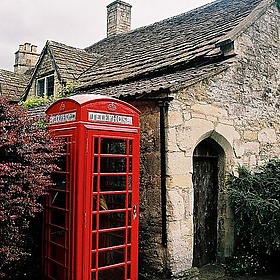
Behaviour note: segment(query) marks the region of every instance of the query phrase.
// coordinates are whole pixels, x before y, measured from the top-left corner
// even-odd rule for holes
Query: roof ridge
[[[142,29],[144,30],[148,28],[162,23],[167,22],[176,18],[178,18],[189,13],[191,13],[197,10],[203,9],[216,3],[223,1],[224,0],[212,0],[212,1],[208,3],[190,10],[164,19],[142,26],[136,28],[126,32],[117,34],[109,37],[106,37],[94,43],[89,46],[84,48],[84,50],[88,52],[88,51],[91,47],[109,39],[116,37],[120,37],[125,36],[128,34],[141,31]]]
[[[47,40],[47,41],[46,45],[47,44],[50,46],[63,46],[65,48],[76,49],[74,50],[80,51],[84,53],[85,53],[91,54],[87,52],[84,50],[86,49],[81,48],[68,45],[67,45],[64,43],[59,42],[51,40]]]
[[[232,42],[251,26],[254,22],[264,14],[268,7],[272,5],[275,1],[276,0],[263,0],[255,7],[250,14],[246,17],[234,28],[219,40],[216,44],[217,47],[219,47],[229,43]]]

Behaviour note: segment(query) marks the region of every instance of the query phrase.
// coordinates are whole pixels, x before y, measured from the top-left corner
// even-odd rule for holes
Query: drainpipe
[[[173,100],[173,97],[166,97],[158,99],[159,98],[148,97],[150,98],[141,98],[142,102],[143,100],[150,101],[158,101],[158,103],[160,110],[160,144],[161,166],[161,200],[162,222],[162,245],[167,248],[167,208],[166,210],[167,200],[166,181],[167,177],[166,158],[166,128],[165,130],[166,124],[166,113],[168,109],[169,103],[169,102]]]
[[[166,159],[166,132],[165,128],[166,124],[166,113],[168,108],[169,102],[169,101],[164,100],[160,100],[159,102],[160,114],[160,143],[161,165],[161,191],[162,223],[162,245],[167,248],[167,211],[166,207],[167,203],[166,178],[167,180]]]

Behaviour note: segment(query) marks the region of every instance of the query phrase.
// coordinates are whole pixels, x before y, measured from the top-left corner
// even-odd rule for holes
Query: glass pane
[[[98,154],[98,147],[99,139],[98,138],[94,138],[94,154]]]
[[[132,140],[129,140],[129,155],[130,155],[134,154],[132,152],[133,149],[132,142],[133,144]]]
[[[65,212],[61,210],[55,209],[51,209],[51,223],[62,227],[65,227]]]
[[[131,259],[131,248],[129,245],[127,248],[127,261],[130,261]]]
[[[96,250],[97,249],[96,244],[97,246],[97,242],[96,238],[97,234],[96,233],[92,233],[92,250]]]
[[[52,176],[52,180],[55,185],[54,187],[53,185],[53,188],[62,190],[66,190],[66,174],[64,173],[53,173]]]
[[[99,233],[99,248],[110,247],[122,245],[124,245],[126,241],[125,238],[125,230],[114,230],[114,231],[102,233],[103,232]]]
[[[92,229],[94,232],[97,228],[97,219],[96,214],[93,214],[92,217]]]
[[[50,257],[51,259],[56,261],[61,264],[64,264],[65,262],[65,249],[55,245],[50,245]]]
[[[98,280],[113,280],[112,277],[112,275],[114,275],[114,279],[126,279],[125,276],[125,270],[123,266],[112,269],[104,270],[100,271],[98,276]]]
[[[131,204],[132,198],[132,193],[130,193],[132,192],[128,193],[128,208],[131,208],[132,206],[132,202]]]
[[[132,175],[128,176],[128,190],[132,190],[132,176],[130,176]]]
[[[128,239],[127,240],[127,244],[131,244],[131,229],[129,229],[131,228],[127,229]]]
[[[101,169],[100,172],[103,173],[117,173],[121,172],[122,173],[126,172],[126,158],[101,158],[100,169]]]
[[[96,267],[96,253],[92,253],[92,258],[91,262],[92,264],[92,269],[95,269]]]
[[[127,278],[125,279],[131,279],[131,269],[129,263],[127,266]]]
[[[42,80],[38,80],[37,85],[37,94],[38,96],[43,97],[45,92],[45,79],[40,79]]]
[[[120,139],[107,139],[103,138],[102,140],[101,138],[101,154],[126,154],[126,140]]]
[[[128,214],[128,226],[131,226],[131,211],[129,211]]]
[[[60,171],[66,171],[66,156],[64,155],[60,157],[59,157],[56,162],[57,166],[58,164],[59,170]]]
[[[63,246],[65,246],[65,237],[66,235],[65,230],[63,230],[59,228],[52,226],[51,227],[50,239],[53,243],[54,242]]]
[[[126,225],[125,216],[126,218],[126,212],[122,212],[102,214],[102,212],[99,213],[103,215],[100,215],[99,228],[101,229],[116,228],[121,227],[125,227]]]
[[[104,210],[108,210],[109,208],[108,209],[107,199],[104,195],[100,194],[102,195],[97,196],[99,195],[93,195],[92,204],[92,211],[97,211],[98,209],[97,210],[98,205],[98,201],[96,200],[99,200],[99,209],[100,211]]]
[[[96,272],[92,272],[91,280],[96,280]],[[94,266],[93,268],[95,268]],[[98,278],[97,277],[97,279],[98,279]]]
[[[55,263],[51,263],[50,268],[50,276],[54,278],[52,279],[66,279],[66,274],[65,269],[61,266]]]
[[[126,191],[126,176],[100,176],[100,181],[101,191]]]
[[[98,173],[98,157],[94,157],[94,162],[93,171],[94,173]]]
[[[61,208],[65,208],[66,206],[66,201],[65,192],[55,191],[51,191],[50,196],[51,194],[51,205],[57,207]]]
[[[114,250],[110,250],[103,252],[99,252],[99,258],[98,256],[99,263],[99,267],[102,267],[115,264],[122,263],[125,261],[125,248],[120,248],[122,249]],[[120,278],[114,278],[117,279],[122,279]]]
[[[48,77],[47,78],[47,95],[48,97],[53,95],[54,91],[54,77],[53,75]]]
[[[105,195],[102,197],[100,198],[102,199],[106,202],[107,208],[110,210],[121,209],[125,209],[126,207],[126,196],[124,193],[123,195],[119,194],[117,195]]]
[[[129,158],[129,173],[132,173],[132,158]]]

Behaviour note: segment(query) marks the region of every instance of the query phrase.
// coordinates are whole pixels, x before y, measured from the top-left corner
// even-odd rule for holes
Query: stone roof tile
[[[153,77],[148,77],[140,79],[126,83],[121,83],[114,85],[109,86],[105,85],[103,87],[97,85],[96,87],[89,89],[86,93],[98,94],[116,97],[126,97],[131,95],[138,96],[142,96],[149,93],[153,91],[158,92],[167,90],[171,91],[188,86],[194,83],[210,77],[219,73],[225,70],[229,67],[230,63],[226,62],[220,63],[214,63],[199,67],[195,67],[187,69],[176,71],[172,73],[167,73],[159,76]]]
[[[82,89],[104,83],[112,83],[119,81],[132,80],[148,73],[154,73],[163,69],[173,68],[179,65],[185,65],[192,61],[205,56],[210,53],[218,53],[216,43],[227,35],[231,31],[243,22],[261,2],[271,2],[271,0],[219,0],[183,14],[161,21],[145,27],[139,28],[127,33],[108,37],[85,49],[88,52],[99,54],[100,56],[93,66],[81,76],[80,80],[83,84]]]
[[[0,94],[3,95],[8,96],[11,100],[16,101],[18,101],[22,95],[27,85],[30,78],[30,73],[28,74],[19,74],[9,71],[1,69],[0,70]]]
[[[58,68],[58,71],[63,81],[70,80],[77,80],[82,73],[92,67],[97,60],[99,56],[92,53],[89,53],[82,49],[77,48],[73,47],[60,43],[52,41],[48,41],[47,44],[51,52],[56,64]]]

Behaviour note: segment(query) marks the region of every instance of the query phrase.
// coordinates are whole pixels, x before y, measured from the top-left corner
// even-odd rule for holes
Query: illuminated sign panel
[[[107,122],[119,124],[132,125],[133,123],[133,118],[130,116],[119,115],[103,113],[91,112],[89,112],[88,115],[88,119],[89,121],[102,122]]]
[[[70,112],[72,113],[59,114],[50,116],[50,118],[49,123],[52,124],[65,122],[74,121],[76,120],[76,112]]]

